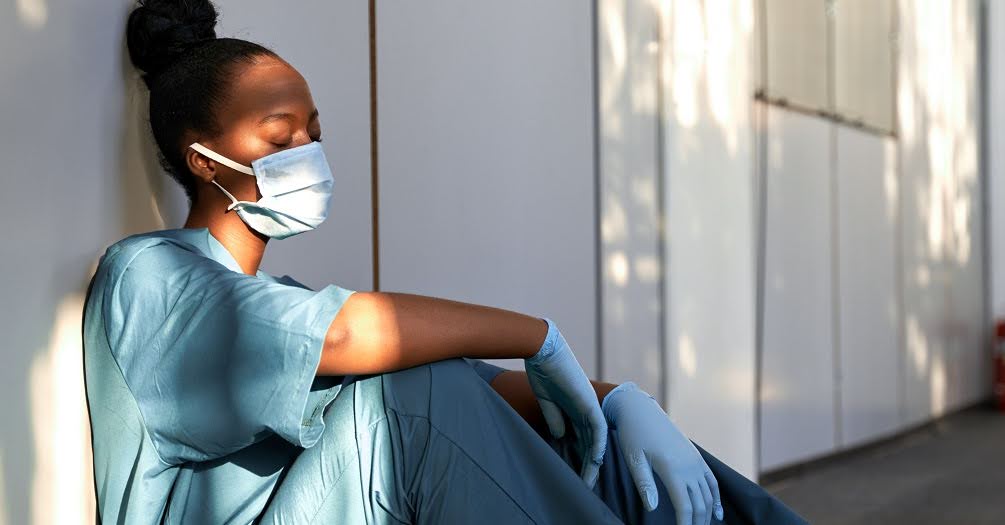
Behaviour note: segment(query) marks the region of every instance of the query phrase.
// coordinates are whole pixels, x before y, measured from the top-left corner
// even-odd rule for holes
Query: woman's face
[[[290,65],[273,57],[262,56],[253,64],[239,69],[227,100],[218,108],[217,117],[222,133],[219,137],[201,137],[193,132],[184,144],[197,142],[247,167],[256,159],[283,150],[303,145],[321,139],[321,128],[318,112],[305,79]],[[229,199],[209,181],[214,180],[239,200],[256,201],[262,197],[257,187],[255,177],[236,171],[189,148],[186,151],[186,159],[190,170],[207,185],[199,190],[213,192],[229,204]],[[203,202],[219,203],[219,199],[198,199]]]

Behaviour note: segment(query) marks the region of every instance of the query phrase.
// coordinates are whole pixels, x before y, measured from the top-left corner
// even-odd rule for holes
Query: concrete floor
[[[840,524],[958,524],[962,525],[1005,524],[1005,414],[983,406],[959,412],[896,440],[817,465],[811,465],[800,473],[779,481],[764,484],[765,488],[815,525]]]

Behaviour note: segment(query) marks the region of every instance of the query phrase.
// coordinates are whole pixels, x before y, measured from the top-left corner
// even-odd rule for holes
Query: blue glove
[[[646,509],[651,512],[658,506],[658,495],[653,475],[653,468],[666,487],[676,511],[677,523],[681,525],[709,524],[714,509],[715,518],[722,521],[723,513],[717,480],[691,441],[680,432],[653,397],[639,388],[634,382],[628,381],[612,389],[603,399],[602,410],[608,422],[617,432],[620,450],[624,458]]]
[[[530,386],[538,401],[551,435],[557,439],[565,436],[564,412],[573,424],[576,437],[576,448],[582,460],[581,476],[589,488],[593,488],[597,480],[607,444],[607,423],[600,406],[596,392],[558,328],[549,318],[542,318],[547,322],[548,330],[545,340],[537,353],[533,356],[524,360]]]

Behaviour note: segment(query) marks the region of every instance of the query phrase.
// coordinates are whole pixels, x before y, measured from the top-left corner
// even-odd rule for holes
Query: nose
[[[306,129],[304,129],[297,132],[293,138],[290,147],[296,147],[308,144],[313,141],[310,135]]]

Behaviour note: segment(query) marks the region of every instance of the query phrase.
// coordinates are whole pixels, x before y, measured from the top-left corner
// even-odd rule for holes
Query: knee
[[[384,400],[387,407],[399,413],[429,417],[431,408],[448,404],[456,407],[471,406],[483,406],[482,394],[490,388],[467,362],[460,358],[452,358],[429,363],[383,375]]]

